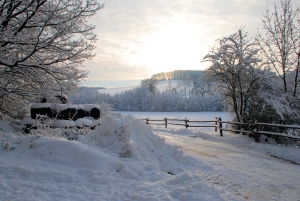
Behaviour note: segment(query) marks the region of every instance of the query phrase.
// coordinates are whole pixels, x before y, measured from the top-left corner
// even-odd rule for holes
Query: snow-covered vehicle
[[[80,105],[64,104],[42,103],[36,103],[31,105],[30,116],[26,116],[22,121],[23,128],[23,132],[28,133],[30,132],[30,129],[35,129],[39,126],[46,126],[52,128],[80,128],[89,127],[92,129],[99,124],[99,119],[101,114],[99,106],[94,104],[86,104]]]

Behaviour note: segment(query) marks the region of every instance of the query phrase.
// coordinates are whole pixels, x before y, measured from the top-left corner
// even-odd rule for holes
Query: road
[[[219,191],[223,193],[223,197],[229,200],[273,200],[300,201],[300,165],[294,164],[288,161],[270,156],[265,153],[244,144],[234,144],[229,142],[219,141],[214,141],[210,139],[206,139],[200,136],[173,134],[169,132],[156,131],[157,134],[166,139],[166,142],[177,146],[187,155],[195,159],[194,162],[195,171],[205,180],[215,186]]]

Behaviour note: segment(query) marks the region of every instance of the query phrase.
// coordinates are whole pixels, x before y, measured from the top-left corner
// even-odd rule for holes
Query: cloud
[[[262,15],[267,5],[265,1],[257,0],[187,0],[153,0],[149,1],[139,0],[106,0],[104,9],[91,19],[91,23],[96,25],[95,31],[98,35],[97,48],[95,49],[96,57],[91,61],[84,63],[90,73],[87,80],[140,79],[150,77],[153,72],[168,70],[180,63],[181,69],[198,68],[203,68],[200,64],[203,57],[210,49],[214,44],[215,40],[233,33],[240,27],[246,25],[246,30],[251,36],[255,36],[257,28],[261,27],[261,23]],[[274,4],[270,1],[269,6]],[[187,36],[179,35],[185,33]],[[170,31],[169,36],[166,30]]]

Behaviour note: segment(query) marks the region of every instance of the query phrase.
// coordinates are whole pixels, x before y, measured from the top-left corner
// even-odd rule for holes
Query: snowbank
[[[54,127],[58,128],[73,127],[75,126],[75,122],[71,120],[54,120],[53,123]]]
[[[113,116],[108,116],[102,120],[101,124],[93,131],[86,135],[79,136],[78,141],[91,146],[95,146],[108,153],[114,153],[118,157],[139,160],[150,163],[154,167],[159,167],[161,171],[174,173],[183,170],[178,169],[176,163],[184,161],[183,152],[178,150],[176,146],[172,146],[165,143],[163,139],[154,134],[151,127],[145,125],[144,121],[138,120],[131,116],[126,116],[117,115]]]
[[[0,200],[223,200],[215,188],[207,184],[198,176],[191,172],[187,171],[190,158],[182,155],[183,151],[178,151],[177,146],[166,144],[164,140],[153,133],[152,128],[131,116],[114,115],[105,117],[95,130],[79,136],[78,141],[70,141],[60,137],[49,134],[22,135],[19,133],[0,130]]]

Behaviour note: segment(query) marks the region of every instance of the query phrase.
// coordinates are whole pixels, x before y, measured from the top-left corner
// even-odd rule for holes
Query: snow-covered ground
[[[258,144],[246,136],[227,133],[222,138],[211,128],[205,132],[201,129],[164,128],[160,126],[146,126],[144,122],[136,118],[153,118],[176,117],[203,120],[220,116],[224,119],[229,118],[228,113],[129,113],[122,112],[104,118],[101,123],[94,131],[86,132],[79,136],[77,141],[69,141],[61,137],[63,130],[42,130],[33,135],[20,135],[17,130],[17,126],[6,121],[2,120],[0,124],[0,200],[165,200],[300,200],[300,165],[300,149],[293,147],[286,147],[270,144]]]

